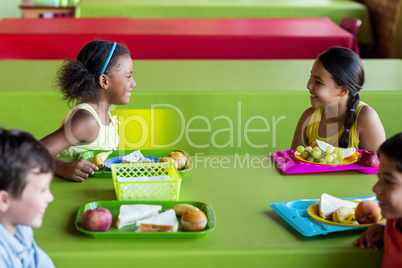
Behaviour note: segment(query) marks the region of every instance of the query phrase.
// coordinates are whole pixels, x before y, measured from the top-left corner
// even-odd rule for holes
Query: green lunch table
[[[335,23],[339,24],[342,18],[346,16],[358,18],[362,20],[362,25],[357,36],[358,42],[369,44],[373,43],[373,38],[368,9],[363,4],[350,0],[271,0],[267,1],[255,0],[234,1],[232,0],[205,0],[201,1],[195,0],[176,0],[172,1],[158,0],[149,1],[145,0],[117,0],[113,1],[105,0],[81,0],[76,10],[76,17],[120,17],[143,18],[271,18],[286,17],[290,18],[295,17],[330,17]]]
[[[364,251],[352,244],[363,230],[351,230],[310,237],[303,236],[292,227],[270,207],[270,203],[304,199],[318,199],[323,192],[339,197],[352,197],[373,195],[371,189],[377,179],[375,175],[368,175],[350,171],[295,175],[282,175],[275,167],[268,155],[192,155],[194,166],[182,179],[179,201],[197,201],[209,204],[215,210],[216,224],[214,230],[200,238],[91,238],[78,231],[75,226],[75,219],[80,206],[89,202],[103,200],[115,200],[112,178],[89,178],[80,184],[55,177],[50,187],[55,199],[49,204],[44,217],[42,227],[33,231],[37,243],[52,259],[57,267],[160,267],[340,267],[346,263],[351,267],[380,267],[382,253],[370,249]]]

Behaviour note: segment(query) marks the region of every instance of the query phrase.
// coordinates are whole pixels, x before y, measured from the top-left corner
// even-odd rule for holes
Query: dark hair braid
[[[346,117],[344,123],[344,131],[341,136],[339,140],[339,146],[344,148],[348,147],[349,143],[350,130],[356,118],[356,110],[360,100],[359,94],[355,94],[354,96],[350,95],[347,101],[347,112]]]
[[[64,99],[68,100],[69,107],[71,106],[76,102],[87,102],[96,98],[99,92],[97,83],[101,71],[111,50],[113,43],[109,41],[97,40],[85,45],[81,50],[77,56],[77,59],[67,59],[63,64],[59,70],[56,77],[56,85],[59,87],[63,94]],[[110,74],[110,70],[116,66],[121,56],[130,55],[129,50],[123,45],[117,44],[116,48],[105,71],[105,74]]]
[[[349,90],[349,94],[347,102],[347,112],[344,123],[344,131],[339,140],[339,146],[345,148],[349,146],[350,129],[356,118],[356,110],[360,101],[360,97],[359,94],[364,82],[364,70],[359,56],[351,50],[343,47],[333,47],[318,56],[318,58],[321,62],[326,70],[330,73],[332,78],[337,85],[337,86],[344,87]]]

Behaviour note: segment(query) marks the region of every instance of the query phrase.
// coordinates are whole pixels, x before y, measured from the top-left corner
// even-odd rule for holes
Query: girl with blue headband
[[[363,149],[377,151],[386,138],[384,129],[376,111],[365,103],[360,100],[360,91],[364,82],[364,71],[362,63],[358,55],[349,49],[340,47],[333,47],[318,56],[312,67],[310,79],[308,81],[307,86],[310,96],[311,107],[306,110],[301,116],[296,128],[291,148],[295,149],[300,145],[307,146],[312,145],[317,139],[328,143],[334,146],[343,148],[354,147],[357,149]]]
[[[118,146],[119,140],[116,116],[112,117],[110,110],[111,105],[128,105],[133,89],[137,86],[132,76],[133,65],[130,53],[126,47],[115,42],[98,40],[89,43],[82,48],[76,59],[67,59],[57,73],[56,84],[63,93],[64,99],[68,101],[69,106],[73,106],[62,122],[61,127],[41,140],[53,156],[74,157],[85,151],[94,150],[113,150]],[[92,163],[83,159],[72,162],[66,162],[55,158],[56,175],[75,181],[81,182],[99,168]]]

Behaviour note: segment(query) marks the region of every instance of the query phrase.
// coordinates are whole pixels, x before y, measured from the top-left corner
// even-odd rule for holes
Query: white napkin
[[[154,162],[150,159],[146,158],[141,154],[140,150],[138,150],[131,153],[132,154],[127,155],[122,158],[122,163],[143,163]]]
[[[148,176],[130,177],[125,177],[117,176],[117,181],[120,182],[127,182],[146,181],[168,181],[172,179],[167,175],[157,175],[159,176],[154,176],[148,177]]]

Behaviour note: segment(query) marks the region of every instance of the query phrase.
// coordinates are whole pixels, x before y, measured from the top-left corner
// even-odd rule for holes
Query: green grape
[[[308,146],[304,149],[308,152],[311,153],[313,150],[314,149],[310,146]]]
[[[310,156],[311,157],[308,157],[307,161],[310,162],[314,162],[315,159],[314,158]]]
[[[309,156],[308,152],[305,151],[301,153],[301,157],[304,159],[307,159]]]
[[[337,159],[338,155],[335,153],[330,154],[332,155],[334,159]]]
[[[314,150],[312,154],[312,157],[316,159],[318,159],[321,155],[321,149],[320,151]],[[317,148],[316,146],[315,148]]]
[[[329,163],[333,162],[334,158],[331,154],[329,154],[325,156],[325,160],[328,164]]]
[[[326,160],[321,158],[320,160],[319,158],[319,163],[324,164],[328,163],[327,162]]]
[[[334,147],[328,146],[326,149],[326,153],[328,154],[332,154],[332,153],[334,149]]]
[[[332,163],[330,164],[336,164],[336,165],[341,163],[337,160],[339,159],[334,159]]]
[[[297,150],[299,153],[303,153],[305,150],[305,148],[301,145],[300,144],[297,148]]]
[[[321,152],[321,149],[317,146],[318,147],[314,147],[313,150],[313,151],[317,151]]]
[[[343,153],[340,154],[339,153],[337,158],[340,163],[342,162],[344,158]]]
[[[340,148],[336,148],[333,150],[333,154],[334,153],[337,155],[341,154],[339,153],[342,152]]]

